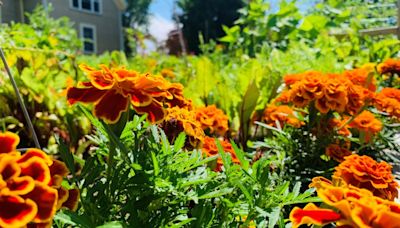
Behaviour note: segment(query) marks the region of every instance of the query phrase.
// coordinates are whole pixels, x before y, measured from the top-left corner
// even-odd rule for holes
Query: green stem
[[[109,147],[109,154],[107,164],[107,174],[106,172],[107,177],[107,181],[108,185],[107,190],[107,195],[108,195],[110,199],[112,194],[110,187],[111,189],[111,183],[112,169],[114,161],[114,157],[116,150],[115,144],[110,140]]]

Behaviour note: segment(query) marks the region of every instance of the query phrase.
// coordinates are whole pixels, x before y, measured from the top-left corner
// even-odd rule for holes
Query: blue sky
[[[174,0],[153,0],[153,1],[150,7],[150,12],[154,15],[158,15],[165,19],[170,19],[172,18],[172,14],[173,8]]]

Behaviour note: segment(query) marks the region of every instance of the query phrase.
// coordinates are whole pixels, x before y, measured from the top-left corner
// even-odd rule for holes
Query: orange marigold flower
[[[360,69],[355,69],[346,71],[343,73],[345,77],[347,77],[353,84],[361,86],[373,92],[376,90],[376,81],[374,77],[373,76],[373,72],[370,71],[362,68],[358,68]]]
[[[340,120],[335,118],[330,118],[328,122],[328,128],[332,130],[333,129],[340,135],[346,136],[350,136],[351,134],[348,124],[346,124],[348,118],[344,118]]]
[[[323,94],[320,98],[316,100],[315,105],[316,108],[322,113],[326,113],[330,111],[330,110],[339,112],[343,112],[348,102],[347,91],[347,86],[342,80],[334,78],[331,78],[325,82],[323,86]]]
[[[398,185],[394,178],[392,174],[392,166],[383,161],[379,163],[367,156],[361,156],[354,154],[349,156],[345,157],[344,161],[338,165],[335,169],[336,170],[332,177],[343,179],[346,183],[360,188],[364,188],[370,191],[376,196],[380,197],[384,199],[393,200],[398,196],[398,191],[397,189]]]
[[[369,90],[359,85],[352,85],[347,88],[348,90],[348,103],[346,107],[346,111],[351,115],[353,115],[357,113],[365,104],[367,102],[372,99],[373,95],[373,93]]]
[[[219,109],[214,105],[210,105],[208,106],[196,109],[196,119],[201,125],[204,131],[205,130],[209,130],[211,134],[216,133],[217,135],[224,136],[225,134],[228,130],[229,129],[228,124],[228,116],[224,114],[224,112],[220,109]]]
[[[207,157],[211,157],[214,156],[219,155],[217,146],[214,138],[213,138],[206,136],[204,140],[202,151]],[[231,144],[227,141],[223,140],[219,140],[220,143],[224,151],[225,152],[230,154],[233,163],[240,164],[240,162],[235,153]],[[218,172],[222,171],[223,163],[221,157],[218,157],[214,171]]]
[[[366,110],[363,111],[363,112],[356,117],[353,121],[349,123],[349,127],[354,128],[361,132],[365,134],[365,142],[369,142],[372,137],[372,136],[376,134],[382,130],[382,122],[375,118],[375,117],[372,113]]]
[[[50,158],[41,150],[37,149],[29,149],[22,155],[15,149],[19,141],[19,136],[9,132],[4,133],[0,133],[0,147],[2,150],[0,156],[0,227],[24,227],[28,224],[43,224],[50,226],[57,209],[59,209],[58,204],[61,206],[58,190],[63,188],[60,180],[58,186],[54,185],[53,176],[57,173],[65,177],[68,173],[64,163]],[[63,172],[57,172],[51,170],[63,170]],[[60,168],[54,169],[55,166]]]
[[[292,85],[291,90],[290,98],[294,105],[298,107],[305,107],[311,100],[322,98],[324,94],[323,93],[323,87],[325,80],[325,76],[321,73],[317,72],[313,72],[313,74],[309,74],[304,76],[300,81],[298,81]]]
[[[316,187],[318,195],[324,203],[336,210],[341,216],[336,222],[336,226],[363,227],[400,227],[400,205],[391,201],[374,196],[371,192],[366,189],[363,189],[344,183],[342,179],[337,179],[332,182],[322,177],[313,178],[313,182],[309,187]]]
[[[184,131],[187,136],[185,147],[188,149],[200,148],[203,142],[205,135],[200,123],[196,120],[196,116],[195,112],[184,108],[175,107],[167,109],[167,115],[163,122],[159,126],[164,130],[170,142],[173,142],[178,135]]]
[[[308,203],[303,209],[296,207],[291,211],[289,218],[292,223],[292,227],[295,228],[299,227],[301,225],[305,224],[309,225],[314,224],[320,226],[321,226],[337,221],[341,219],[341,215],[335,211],[330,209],[325,209],[317,207],[316,205],[312,203]]]
[[[280,95],[274,100],[277,102],[285,103],[286,104],[290,102],[291,101],[290,96],[291,98],[291,91],[289,90],[284,90],[284,91],[280,93]]]
[[[400,60],[394,59],[387,59],[382,63],[378,65],[377,69],[380,74],[395,74],[400,75]]]
[[[383,88],[382,91],[375,96],[374,103],[375,107],[379,110],[387,113],[392,116],[396,118],[400,118],[400,90],[395,88]]]
[[[134,71],[130,71],[123,68],[108,68],[102,64],[100,70],[84,65],[79,66],[87,75],[90,81],[81,83],[79,87],[69,87],[67,93],[67,100],[71,105],[77,102],[90,103],[94,103],[94,115],[102,119],[108,123],[116,123],[119,119],[122,113],[128,109],[130,103],[136,112],[140,114],[148,113],[148,121],[155,122],[160,122],[165,116],[164,105],[172,106],[179,105],[183,99],[182,85],[173,83],[170,83],[161,77],[153,77],[149,75],[140,74]]]
[[[351,151],[336,144],[331,144],[329,145],[328,145],[325,151],[325,154],[331,158],[338,162],[341,162],[345,159],[343,158],[352,154],[352,152]]]
[[[263,116],[263,120],[268,124],[272,126],[277,127],[277,122],[282,127],[286,124],[290,125],[294,127],[298,128],[305,124],[305,123],[299,120],[296,116],[294,111],[291,107],[284,105],[277,106],[273,104],[270,104],[264,111]]]

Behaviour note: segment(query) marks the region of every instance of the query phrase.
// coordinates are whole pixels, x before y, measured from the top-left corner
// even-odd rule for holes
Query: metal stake
[[[27,122],[29,130],[32,135],[34,142],[35,146],[40,149],[41,149],[38,138],[35,131],[31,120],[28,112],[20,94],[19,90],[17,86],[14,78],[12,75],[11,71],[5,58],[5,56],[2,48],[0,46],[0,55],[6,70],[8,74],[14,90],[16,94],[17,98],[23,112],[25,118]]]

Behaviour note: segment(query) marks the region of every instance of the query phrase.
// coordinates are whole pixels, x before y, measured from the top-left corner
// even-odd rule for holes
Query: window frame
[[[103,0],[89,0],[90,2],[91,8],[90,10],[84,9],[82,7],[82,0],[77,0],[78,2],[78,7],[73,6],[73,1],[75,0],[70,0],[69,3],[70,9],[75,10],[82,12],[99,15],[102,15],[103,13]],[[94,9],[94,2],[97,1],[99,6],[99,10],[97,13]]]
[[[79,26],[79,33],[82,44],[82,49],[85,54],[96,54],[97,52],[97,30],[95,25],[94,24],[84,23],[80,23]],[[92,29],[93,33],[93,38],[91,39],[85,38],[84,35],[84,29],[87,28]],[[91,42],[93,45],[93,51],[89,51],[85,50],[85,42]]]

